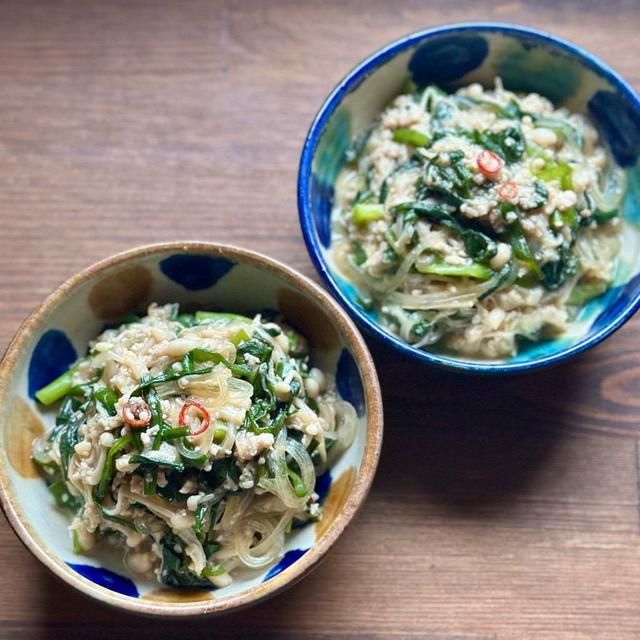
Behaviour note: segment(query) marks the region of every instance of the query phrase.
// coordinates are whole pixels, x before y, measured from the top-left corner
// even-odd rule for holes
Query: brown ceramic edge
[[[62,303],[69,292],[94,275],[138,257],[171,251],[192,251],[220,256],[256,264],[276,274],[296,288],[308,294],[329,311],[351,350],[362,375],[367,415],[365,450],[360,469],[349,497],[338,517],[316,543],[298,560],[275,577],[236,595],[200,604],[182,604],[154,603],[126,596],[97,585],[73,572],[64,563],[49,557],[44,541],[40,541],[24,522],[22,513],[10,494],[8,476],[0,457],[0,504],[9,522],[23,544],[54,574],[83,593],[106,604],[140,614],[176,617],[221,613],[243,608],[275,595],[298,581],[313,569],[337,540],[363,503],[370,489],[378,462],[382,443],[383,421],[381,392],[373,360],[362,337],[347,314],[323,289],[306,277],[279,261],[257,252],[225,244],[194,241],[185,241],[147,245],[121,252],[87,267],[61,284],[27,317],[8,346],[0,364],[0,405],[6,401],[11,370],[18,359],[22,345],[32,331],[38,327],[52,308]]]

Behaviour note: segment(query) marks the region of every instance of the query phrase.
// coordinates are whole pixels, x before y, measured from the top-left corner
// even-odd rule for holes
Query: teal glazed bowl
[[[312,124],[303,147],[298,176],[298,202],[301,228],[312,260],[320,275],[340,303],[361,326],[384,343],[412,358],[451,369],[479,373],[507,373],[531,370],[563,361],[599,343],[629,319],[640,304],[640,101],[629,85],[613,70],[583,49],[550,34],[522,27],[503,24],[480,23],[444,26],[409,35],[381,49],[362,62],[341,81],[325,101]],[[516,356],[502,361],[485,361],[430,352],[410,346],[382,327],[374,311],[368,311],[359,304],[354,287],[336,272],[331,261],[331,217],[336,179],[345,162],[345,153],[351,140],[366,130],[392,98],[399,94],[409,79],[421,87],[432,82],[448,90],[476,82],[490,87],[497,76],[501,77],[506,88],[515,91],[536,92],[573,111],[588,115],[595,123],[618,163],[626,170],[628,183],[621,214],[625,222],[617,276],[609,290],[584,306],[568,332],[557,338],[524,345]]]
[[[256,253],[224,245],[191,242],[156,245],[130,250],[89,267],[60,286],[24,322],[0,363],[0,503],[10,523],[25,546],[54,574],[81,592],[107,604],[136,613],[169,616],[189,616],[227,612],[251,604],[279,592],[308,573],[334,544],[367,496],[377,465],[382,439],[382,403],[376,371],[364,341],[348,316],[321,288],[281,263]],[[55,507],[54,500],[31,460],[32,439],[53,427],[58,406],[44,407],[33,400],[36,391],[66,370],[108,324],[119,323],[130,313],[144,313],[150,302],[166,303],[177,302],[188,312],[200,309],[252,313],[277,310],[310,341],[312,361],[335,378],[338,393],[355,406],[358,417],[355,440],[330,470],[317,478],[315,488],[323,505],[323,519],[292,530],[286,541],[282,559],[256,571],[240,571],[229,586],[214,590],[169,588],[161,585],[151,577],[127,571],[121,556],[99,545],[89,552],[74,553],[69,532],[70,516]]]

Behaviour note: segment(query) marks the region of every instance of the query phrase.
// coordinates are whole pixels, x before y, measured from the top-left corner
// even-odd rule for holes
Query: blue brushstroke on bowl
[[[311,199],[313,203],[314,220],[320,241],[324,247],[329,247],[331,233],[330,229],[331,223],[331,204],[334,199],[334,187],[320,181],[314,173],[311,183]]]
[[[140,596],[136,586],[132,580],[126,577],[121,576],[107,569],[84,564],[67,563],[68,566],[87,579],[98,585],[121,594],[136,598]]]
[[[325,129],[329,129],[336,112],[349,108],[352,119],[362,130],[370,120],[370,103],[376,91],[375,79],[378,72],[397,57],[407,61],[428,44],[462,36],[485,38],[490,50],[478,68],[471,69],[471,75],[486,79],[502,72],[513,83],[533,82],[537,90],[558,101],[571,98],[570,92],[577,96],[588,87],[593,92],[607,84],[614,99],[609,96],[597,98],[590,108],[618,159],[628,166],[638,158],[636,136],[640,121],[640,101],[631,88],[618,74],[592,55],[573,44],[544,32],[519,26],[493,23],[476,23],[444,26],[412,34],[388,45],[364,60],[339,83],[321,108],[310,128],[301,156],[298,183],[298,201],[301,229],[314,266],[338,301],[365,330],[400,353],[423,362],[470,373],[497,374],[523,372],[558,363],[597,344],[620,327],[640,307],[640,291],[631,283],[623,284],[612,308],[598,317],[585,336],[578,339],[547,340],[507,361],[487,362],[417,349],[381,327],[375,314],[368,312],[358,304],[354,288],[345,284],[328,259],[330,219],[333,193],[326,185],[329,181],[316,157]],[[627,169],[630,186],[622,210],[627,222],[640,222],[640,164]],[[389,100],[389,74],[381,73],[380,91],[385,103]],[[359,112],[360,89],[363,93],[365,119]],[[623,132],[617,130],[615,118],[627,123]],[[590,95],[588,90],[582,103],[585,109]],[[466,63],[460,64],[458,72],[464,71]],[[497,62],[503,65],[500,69],[492,66]]]
[[[354,285],[340,277],[336,276],[336,280],[339,286],[346,295],[357,305],[359,310],[367,317],[374,321],[378,322],[378,313],[376,309],[372,307],[363,305],[362,298]]]
[[[282,312],[277,309],[269,307],[264,307],[259,310],[260,315],[264,322],[270,322],[277,321],[278,316],[280,316]],[[254,313],[249,313],[245,314],[252,317],[256,314]]]
[[[422,87],[434,83],[442,87],[446,87],[474,69],[481,66],[489,51],[489,46],[486,39],[480,35],[459,33],[454,33],[434,39],[418,47],[411,57],[408,67],[413,81],[417,86]]]
[[[614,320],[624,307],[630,304],[636,297],[640,296],[640,274],[636,274],[624,287],[615,287],[604,293],[600,298],[606,301],[607,305],[592,323],[592,330],[601,330]],[[596,300],[593,304],[597,304]]]
[[[77,359],[77,353],[70,340],[62,330],[52,329],[42,334],[33,351],[30,360],[28,370],[28,394],[33,399],[37,391],[48,384],[66,371]]]
[[[598,124],[605,136],[618,163],[623,167],[635,165],[640,154],[640,121],[633,114],[633,107],[625,97],[610,91],[598,90],[588,102],[588,107],[590,114]]]
[[[166,258],[160,262],[160,269],[165,276],[189,290],[194,291],[207,289],[211,287],[227,274],[234,266],[233,262],[225,258],[215,258],[203,255],[183,254],[175,254]]]
[[[622,215],[625,220],[635,227],[640,229],[640,159],[633,168],[631,167],[626,170],[627,188],[627,192],[622,209]]]
[[[318,494],[320,503],[325,498],[328,492],[332,482],[332,477],[329,469],[322,474],[316,478],[316,482],[315,486],[314,491]]]
[[[263,580],[265,582],[276,576],[294,563],[306,553],[309,549],[300,549],[298,548],[287,551],[281,560],[268,571]]]
[[[542,42],[529,38],[522,40],[510,40],[509,44],[494,57],[493,64],[495,74],[501,78],[504,85],[513,91],[528,93],[535,92],[540,94],[559,105],[580,87],[580,75],[571,59],[563,54],[549,48],[546,42]]]
[[[322,176],[324,183],[330,186],[334,184],[345,161],[345,155],[349,147],[352,135],[350,114],[345,108],[337,110],[325,129],[319,142],[315,160],[318,174]]]
[[[534,359],[547,355],[549,350],[549,341],[539,341],[535,342],[522,338],[517,341],[518,347],[518,353],[511,358],[510,362],[513,363],[527,362]],[[556,339],[554,341],[554,345],[563,348],[568,347],[572,344],[570,340]]]
[[[348,349],[343,349],[339,358],[336,371],[336,386],[342,398],[352,404],[356,410],[358,416],[363,416],[365,407],[364,391],[358,367],[352,355]]]

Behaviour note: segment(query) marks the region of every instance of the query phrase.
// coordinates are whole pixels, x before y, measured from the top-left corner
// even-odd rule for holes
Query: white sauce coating
[[[535,340],[564,333],[580,304],[607,288],[614,276],[619,243],[617,209],[624,192],[624,175],[599,142],[597,131],[585,117],[555,106],[540,94],[518,95],[504,89],[499,79],[491,91],[473,83],[450,96],[431,86],[421,93],[400,95],[382,112],[361,149],[338,177],[333,222],[332,259],[337,269],[356,285],[362,297],[377,309],[381,324],[404,340],[423,348],[433,347],[480,358],[499,359],[516,354],[519,337]],[[422,211],[405,205],[419,203]]]
[[[62,405],[61,416],[76,423],[77,435],[70,426],[55,430],[34,441],[34,457],[47,476],[60,506],[70,507],[75,514],[70,527],[77,550],[87,550],[105,541],[127,550],[123,558],[130,572],[155,574],[160,582],[176,586],[229,585],[236,567],[263,568],[283,556],[285,535],[292,525],[323,517],[314,492],[316,473],[322,473],[352,443],[356,425],[355,409],[337,396],[332,378],[310,366],[306,340],[286,325],[233,315],[191,320],[184,325],[177,319],[178,305],[150,306],[144,318],[104,332],[90,346],[90,355],[76,367],[72,382],[84,390]],[[111,390],[112,408],[96,397]],[[193,434],[166,434],[181,427]],[[64,407],[75,401],[70,414]]]

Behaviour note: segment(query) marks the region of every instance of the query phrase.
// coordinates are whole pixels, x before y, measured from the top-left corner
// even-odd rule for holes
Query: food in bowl
[[[136,574],[155,574],[160,583],[181,587],[224,587],[231,583],[236,568],[262,569],[283,556],[285,536],[294,526],[323,517],[315,490],[316,476],[324,472],[352,442],[356,428],[356,410],[340,398],[330,377],[311,365],[307,340],[280,319],[212,312],[180,313],[178,304],[151,305],[145,317],[132,316],[115,328],[108,328],[91,343],[88,355],[35,395],[45,405],[62,400],[55,427],[33,442],[33,458],[46,479],[57,505],[74,513],[70,528],[75,552],[82,552],[106,543],[124,551],[125,565]]]
[[[490,91],[475,83],[448,94],[433,86],[399,95],[365,134],[352,141],[346,164],[338,178],[332,221],[332,260],[338,271],[358,288],[360,305],[376,309],[381,325],[412,346],[498,360],[517,353],[520,339],[535,341],[564,333],[582,305],[608,288],[615,274],[621,224],[618,215],[625,188],[625,176],[606,148],[600,145],[596,129],[586,117],[557,107],[537,93],[517,94],[505,89],[498,78]]]

